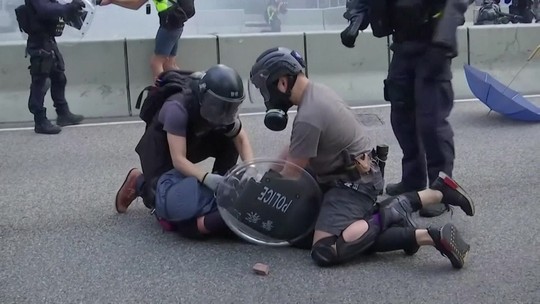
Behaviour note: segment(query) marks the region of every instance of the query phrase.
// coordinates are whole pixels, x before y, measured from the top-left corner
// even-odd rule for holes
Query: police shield
[[[81,9],[80,13],[67,18],[62,20],[66,24],[62,36],[63,38],[82,39],[87,33],[92,22],[94,17],[97,4],[96,5],[96,0],[81,0],[84,4],[85,7]],[[72,0],[58,0],[59,3],[66,4],[72,2]]]
[[[85,6],[76,14],[59,19],[58,25],[55,33],[58,41],[67,40],[78,40],[83,38],[89,30],[95,14],[96,6],[97,8],[96,0],[80,0]],[[25,0],[10,0],[14,5],[12,18],[15,22],[11,29],[13,35],[17,35],[17,32],[24,40],[28,39],[28,33],[24,32],[24,27],[21,23],[29,20],[32,16],[26,14],[32,10],[22,10],[21,7],[25,4]],[[58,0],[58,3],[64,5],[73,1],[71,0]],[[8,38],[7,36],[5,40],[17,40]]]
[[[224,182],[219,185],[216,192],[216,200],[219,211],[223,219],[230,229],[246,241],[257,244],[275,246],[288,246],[309,235],[313,230],[322,199],[322,194],[314,178],[305,170],[284,160],[258,159],[251,162],[240,164],[230,170],[225,176]],[[287,164],[295,169],[294,177],[283,176],[279,173]]]

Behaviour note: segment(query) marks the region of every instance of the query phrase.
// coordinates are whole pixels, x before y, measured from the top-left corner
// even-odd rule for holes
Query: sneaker
[[[449,259],[453,267],[457,269],[461,269],[464,266],[467,255],[470,249],[470,245],[465,242],[461,237],[456,227],[452,224],[448,223],[441,228],[428,228],[428,232],[434,241],[435,247],[441,254]]]
[[[473,216],[475,213],[475,207],[473,201],[463,188],[460,187],[458,183],[443,172],[440,172],[438,177],[430,188],[442,192],[443,196],[441,203],[447,206],[451,205],[460,207],[468,216]]]
[[[136,191],[137,178],[142,175],[141,171],[135,168],[132,168],[127,175],[124,182],[118,191],[116,197],[115,202],[115,206],[118,213],[125,213],[130,205],[137,197],[137,189]]]

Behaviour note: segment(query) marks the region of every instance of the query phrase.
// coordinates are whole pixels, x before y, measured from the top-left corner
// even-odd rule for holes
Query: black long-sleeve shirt
[[[37,15],[39,19],[46,20],[52,20],[57,19],[60,17],[64,17],[67,15],[69,6],[61,4],[57,2],[53,2],[49,0],[27,0],[32,7],[34,8]]]

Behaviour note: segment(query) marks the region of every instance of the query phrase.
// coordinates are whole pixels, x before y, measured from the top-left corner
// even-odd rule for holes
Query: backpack
[[[191,75],[195,72],[190,71],[174,70],[166,71],[160,74],[156,82],[156,86],[148,86],[143,89],[138,96],[135,108],[140,110],[139,117],[145,122],[147,127],[150,125],[156,115],[160,110],[167,99],[174,94],[189,90],[190,84],[192,79]],[[149,92],[144,100],[142,99],[145,92]]]
[[[166,29],[175,30],[183,27],[185,22],[190,19],[195,15],[195,9],[194,0],[165,0],[172,4],[169,8],[164,11],[158,13],[160,20],[160,25]]]

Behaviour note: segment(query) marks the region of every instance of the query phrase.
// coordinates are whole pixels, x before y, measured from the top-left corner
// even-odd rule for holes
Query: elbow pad
[[[452,58],[457,56],[458,50],[457,39],[456,35],[458,27],[464,24],[465,20],[464,15],[469,5],[470,0],[447,0],[444,9],[441,13],[442,15],[437,24],[432,41],[434,45],[442,47],[449,50],[450,54],[449,54]]]

